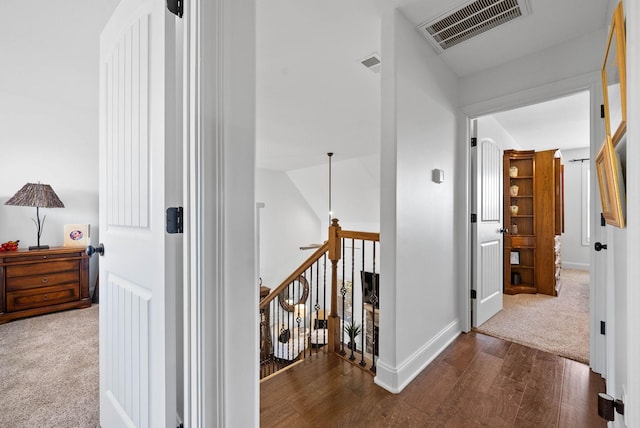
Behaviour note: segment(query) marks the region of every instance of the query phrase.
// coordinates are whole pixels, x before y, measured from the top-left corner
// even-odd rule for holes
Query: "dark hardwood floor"
[[[517,344],[472,332],[460,336],[410,384],[399,394],[392,394],[374,384],[371,375],[337,356],[321,353],[312,355],[293,367],[262,382],[261,387],[261,427],[548,427],[569,428],[606,427],[606,422],[597,416],[597,393],[605,390],[604,380],[583,364]]]

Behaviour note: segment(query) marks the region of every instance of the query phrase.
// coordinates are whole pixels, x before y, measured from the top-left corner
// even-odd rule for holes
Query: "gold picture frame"
[[[604,110],[606,133],[611,138],[614,148],[626,131],[626,45],[624,16],[622,2],[620,2],[613,13],[602,69],[602,84],[604,103]]]
[[[620,162],[613,146],[611,138],[607,136],[595,160],[595,164],[596,168],[600,191],[602,210],[606,223],[622,228],[625,224],[625,204],[626,200],[624,180],[623,181]]]

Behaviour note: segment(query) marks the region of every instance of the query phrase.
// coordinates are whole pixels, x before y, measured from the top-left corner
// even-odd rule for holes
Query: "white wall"
[[[31,219],[35,214],[35,208],[4,206],[5,202],[27,182],[40,182],[50,184],[65,205],[65,209],[43,209],[40,214],[47,216],[40,243],[55,246],[63,245],[63,224],[74,223],[91,224],[92,243],[98,243],[98,54],[100,32],[118,0],[95,2],[72,0],[62,7],[57,3],[43,0],[4,2],[0,22],[0,49],[3,65],[0,69],[0,136],[2,143],[0,194],[0,242],[19,239],[23,248],[36,244],[36,229]],[[92,288],[97,274],[96,258],[92,259]]]
[[[451,340],[459,334],[456,278],[455,273],[454,187],[456,183],[455,154],[461,139],[457,131],[460,126],[455,106],[457,97],[455,75],[448,69],[405,17],[397,11],[387,9],[383,14],[382,45],[382,116],[381,207],[381,316],[380,329],[381,345],[376,382],[390,391],[400,391]],[[435,168],[444,169],[445,181],[439,185],[431,181],[431,171]]]
[[[477,126],[477,134],[478,142],[485,138],[490,139],[496,143],[503,151],[511,149],[522,150],[521,146],[517,143],[511,135],[507,133],[497,120],[492,116],[485,116],[478,119]]]
[[[589,147],[581,149],[567,150],[561,151],[564,165],[564,186],[565,194],[564,198],[565,230],[561,239],[561,248],[562,266],[565,268],[574,269],[589,270],[590,263],[590,259],[591,244],[582,245],[583,209],[583,195],[582,191],[583,173],[583,162],[571,162],[571,160],[578,159],[588,159],[590,155]],[[586,160],[586,166],[590,160]]]
[[[460,78],[460,106],[466,106],[498,97],[566,79],[587,73],[591,71],[600,70],[606,34],[604,29],[513,61],[488,70]]]
[[[635,283],[640,274],[640,227],[638,227],[638,218],[640,218],[639,192],[627,192],[627,215],[629,222],[626,230],[628,243],[626,255],[627,261],[626,265],[627,279],[632,279],[633,283],[627,283],[627,301],[622,303],[626,308],[627,317],[625,321],[627,337],[621,339],[626,345],[626,351],[630,364],[626,367],[627,373],[624,380],[626,388],[625,406],[629,409],[626,413],[625,418],[629,427],[640,425],[640,369],[636,362],[640,360],[640,340],[637,333],[640,329],[640,311],[636,310],[640,299],[640,289]],[[640,3],[628,0],[624,2],[626,16],[627,36],[627,114],[628,121],[627,136],[629,143],[626,150],[627,174],[626,179],[627,189],[640,189],[640,135],[639,122],[636,118],[640,117],[640,92],[638,86],[640,79]]]
[[[321,243],[328,239],[326,229],[323,234],[320,227],[320,220],[285,172],[262,169],[256,169],[256,201],[264,203],[265,207],[260,210],[260,275],[263,281],[263,285],[272,289],[276,287],[304,261],[311,255],[312,251],[299,250],[299,247],[313,243]]]
[[[348,159],[340,159],[340,153],[335,153],[332,160],[332,206],[333,218],[339,218],[342,229],[370,232],[379,232],[380,206],[380,154]],[[322,235],[326,241],[327,229],[329,225],[328,214],[328,159],[327,164],[290,171],[286,172],[321,222]]]

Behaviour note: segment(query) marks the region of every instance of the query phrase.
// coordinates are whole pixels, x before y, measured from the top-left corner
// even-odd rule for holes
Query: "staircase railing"
[[[329,228],[329,239],[259,303],[260,316],[261,346],[260,358],[261,378],[271,375],[302,359],[310,358],[319,352],[333,352],[375,372],[378,345],[379,277],[377,269],[379,253],[379,233],[343,231],[335,218]],[[349,327],[355,327],[360,333],[351,339],[348,335]]]

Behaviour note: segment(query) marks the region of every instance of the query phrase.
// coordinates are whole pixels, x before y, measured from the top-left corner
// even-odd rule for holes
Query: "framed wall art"
[[[595,163],[599,185],[603,215],[607,223],[620,228],[624,227],[625,221],[624,217],[626,197],[620,162],[613,146],[611,138],[607,136],[595,160]]]
[[[620,2],[614,12],[608,37],[604,60],[602,68],[602,80],[606,134],[611,137],[614,147],[620,140],[626,129],[626,45],[625,26],[622,2]]]

